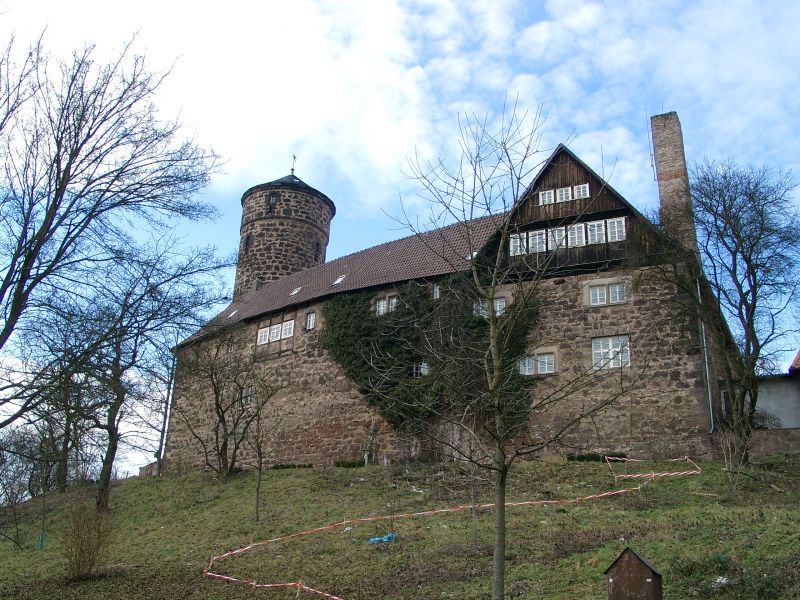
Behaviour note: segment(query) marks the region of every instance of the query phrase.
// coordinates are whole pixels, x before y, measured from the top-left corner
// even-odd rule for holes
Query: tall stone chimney
[[[689,249],[697,251],[697,242],[688,177],[681,126],[675,111],[651,117],[651,127],[660,202],[660,219],[663,227],[678,238]]]

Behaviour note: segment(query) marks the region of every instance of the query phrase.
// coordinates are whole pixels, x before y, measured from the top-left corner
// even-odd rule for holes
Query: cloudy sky
[[[337,206],[328,253],[330,259],[402,235],[389,217],[400,213],[400,198],[413,205],[417,186],[405,176],[407,157],[417,151],[429,156],[445,155],[455,139],[458,114],[497,115],[507,94],[532,109],[541,104],[544,114],[543,151],[563,141],[641,210],[654,209],[657,195],[651,167],[647,125],[649,115],[676,110],[682,122],[689,161],[722,157],[800,171],[800,79],[798,75],[800,3],[778,0],[606,1],[306,0],[215,3],[140,0],[135,2],[0,0],[0,34],[5,38],[14,31],[18,43],[28,42],[46,28],[46,46],[55,58],[84,43],[97,44],[98,56],[110,56],[137,32],[135,48],[147,55],[152,69],[172,71],[157,101],[165,116],[179,115],[189,134],[224,157],[224,168],[204,194],[224,212],[216,226],[192,229],[193,242],[213,242],[224,253],[237,248],[241,193],[248,187],[287,175],[296,153],[298,177],[330,196]]]

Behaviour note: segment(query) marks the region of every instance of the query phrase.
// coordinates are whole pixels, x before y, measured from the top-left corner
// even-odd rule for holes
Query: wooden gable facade
[[[561,275],[590,272],[616,267],[635,259],[636,265],[651,262],[655,255],[657,246],[653,225],[615,190],[565,146],[559,144],[512,213],[510,231],[512,235],[511,260],[517,260],[535,268],[545,268],[554,275]],[[519,245],[526,242],[527,246],[523,252]],[[576,228],[574,237],[569,232]]]

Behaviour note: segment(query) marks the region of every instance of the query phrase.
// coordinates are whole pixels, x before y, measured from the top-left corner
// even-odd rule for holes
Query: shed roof
[[[633,550],[629,547],[626,547],[620,554],[604,572],[606,575],[613,570],[615,566],[623,557],[627,553],[631,553],[657,576],[661,577],[660,571],[646,559]]]

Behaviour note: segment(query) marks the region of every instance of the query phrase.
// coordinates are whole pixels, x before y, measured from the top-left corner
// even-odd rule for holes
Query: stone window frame
[[[584,283],[582,291],[582,303],[586,306],[592,308],[596,308],[622,305],[628,303],[631,299],[629,292],[630,290],[630,284],[627,278],[623,277],[612,277],[608,278],[593,279]],[[599,289],[601,287],[603,291],[603,302],[593,302],[593,289]],[[623,299],[612,301],[612,289],[618,289],[622,285],[623,295]]]

